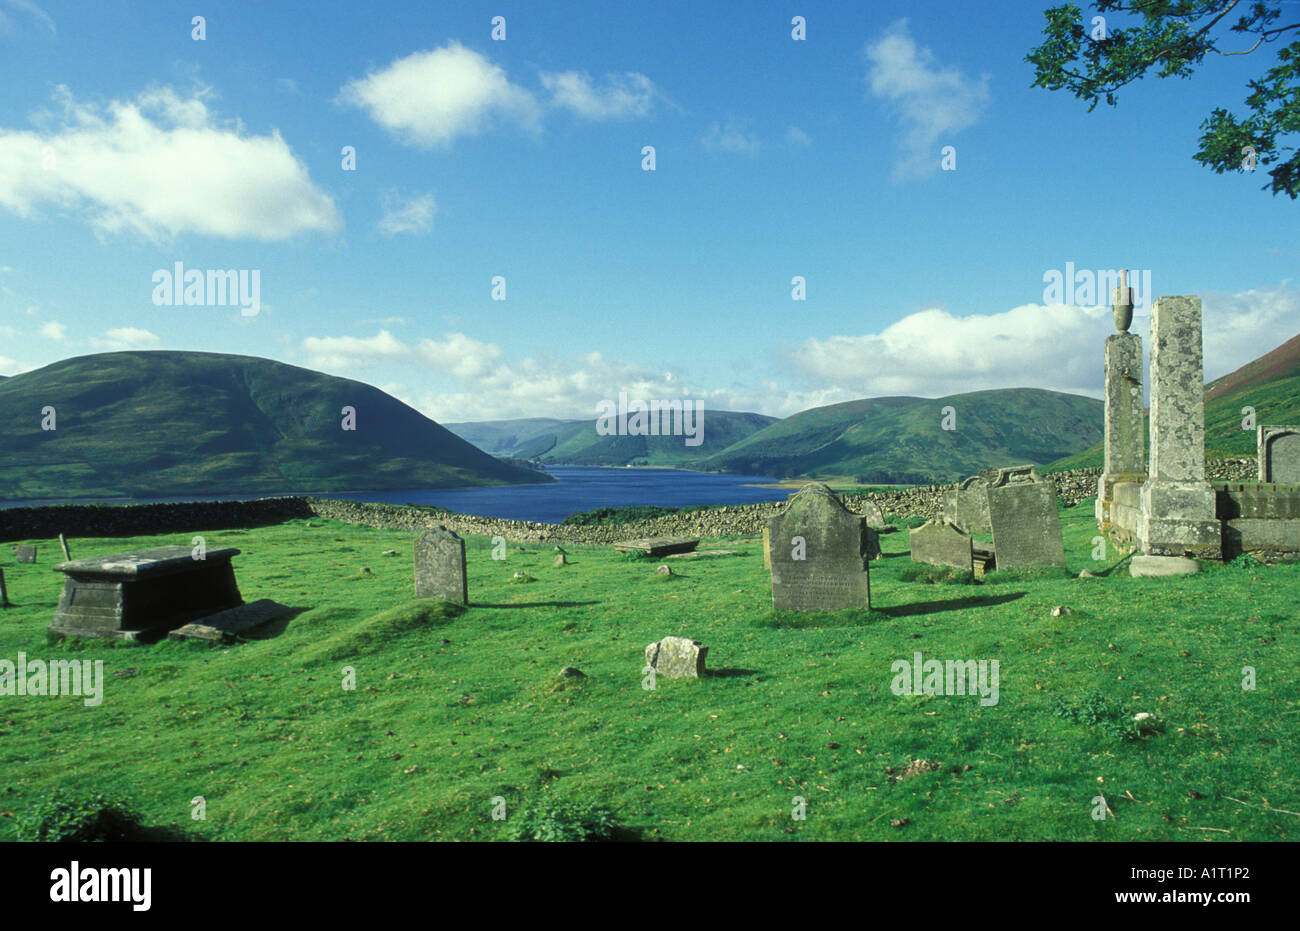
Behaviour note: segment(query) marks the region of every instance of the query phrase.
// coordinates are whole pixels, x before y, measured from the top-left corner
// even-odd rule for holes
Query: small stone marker
[[[58,538],[64,557],[65,561],[71,561],[72,558],[70,554],[69,548],[63,533],[59,533]]]
[[[770,541],[770,535],[768,527],[765,525],[762,530],[762,545],[764,568],[770,572],[771,568]]]
[[[567,564],[567,560],[564,553],[557,553],[553,561],[553,567],[560,567]]]
[[[1179,556],[1137,555],[1130,561],[1130,575],[1135,578],[1148,577],[1163,577],[1193,574],[1199,571],[1200,565],[1196,559]]]
[[[37,546],[17,546],[14,551],[14,556],[17,563],[22,564],[34,564],[37,560]]]
[[[648,644],[645,649],[645,664],[653,668],[658,675],[670,678],[701,677],[706,674],[705,663],[708,647],[697,641],[682,637],[668,636],[655,643]]]
[[[646,538],[617,542],[613,544],[615,550],[622,552],[639,551],[652,558],[664,556],[674,553],[693,551],[700,542],[698,538],[678,537],[664,537],[660,538]]]
[[[910,555],[913,562],[956,568],[973,573],[973,551],[971,537],[954,524],[944,519],[935,519],[909,532]]]
[[[833,611],[851,608],[871,608],[868,564],[872,552],[870,531],[864,516],[850,512],[839,497],[823,483],[813,482],[805,485],[767,525],[773,607],[777,610],[812,611]]]
[[[416,598],[433,598],[460,604],[468,604],[468,598],[465,543],[458,535],[439,524],[435,529],[426,530],[414,543],[414,574]]]
[[[11,606],[9,601],[6,584],[5,583],[3,570],[0,568],[0,608],[6,608]]]
[[[989,518],[992,530],[998,569],[1010,569],[1065,566],[1065,557],[1054,486],[1039,476],[1032,465],[1000,469],[997,476],[989,485],[987,491]]]
[[[1260,482],[1290,484],[1300,483],[1300,426],[1262,426],[1257,427],[1258,455],[1258,478]]]
[[[668,576],[674,574],[670,566],[666,565],[661,565],[656,568],[656,575]]]

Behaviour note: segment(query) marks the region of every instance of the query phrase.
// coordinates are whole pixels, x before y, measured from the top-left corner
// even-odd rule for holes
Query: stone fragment
[[[1148,577],[1165,577],[1192,574],[1199,571],[1200,565],[1197,560],[1181,556],[1135,555],[1130,564],[1130,575],[1135,578]]]
[[[653,668],[658,675],[670,678],[701,677],[705,675],[705,663],[708,647],[699,642],[688,638],[668,636],[655,643],[648,644],[645,649],[645,664]]]

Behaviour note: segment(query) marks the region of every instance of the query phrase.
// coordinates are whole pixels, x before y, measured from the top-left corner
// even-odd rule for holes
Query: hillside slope
[[[1038,389],[1003,389],[959,394],[942,398],[888,397],[847,402],[801,412],[759,431],[703,462],[703,468],[785,476],[853,476],[869,482],[894,483],[956,481],[987,467],[1026,463],[1043,464],[1090,445],[1102,436],[1103,406],[1099,400]],[[955,430],[943,430],[943,408],[951,406],[956,413]]]
[[[65,360],[0,382],[0,430],[7,439],[0,451],[0,499],[319,492],[473,486],[548,481],[548,476],[495,459],[396,399],[369,385],[255,357],[198,352],[140,351],[98,354]],[[343,407],[356,408],[356,430],[341,429]],[[55,430],[42,430],[42,409],[55,408]]]

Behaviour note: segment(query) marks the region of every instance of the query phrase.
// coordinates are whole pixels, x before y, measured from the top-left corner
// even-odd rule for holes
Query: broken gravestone
[[[434,598],[459,604],[468,604],[465,543],[458,535],[439,524],[436,528],[427,530],[414,542],[414,574],[416,598]]]
[[[705,663],[708,647],[697,641],[681,637],[670,636],[645,646],[645,663],[654,669],[656,674],[670,678],[701,677],[705,675]]]
[[[957,568],[968,572],[973,571],[973,553],[971,537],[954,524],[944,519],[935,519],[909,532],[910,555],[913,562]]]
[[[868,563],[873,550],[871,536],[865,517],[850,512],[839,497],[823,483],[808,483],[784,508],[767,522],[773,605],[775,610],[814,611],[834,611],[851,608],[871,608]]]

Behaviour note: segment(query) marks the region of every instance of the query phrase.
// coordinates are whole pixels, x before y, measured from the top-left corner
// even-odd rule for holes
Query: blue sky
[[[933,396],[981,388],[1033,386],[1098,395],[1109,309],[1047,302],[1043,275],[1054,269],[1149,269],[1154,294],[1199,294],[1204,301],[1207,378],[1227,372],[1300,332],[1300,207],[1262,191],[1264,172],[1215,175],[1192,161],[1201,121],[1215,105],[1240,110],[1246,80],[1270,65],[1273,50],[1209,61],[1192,80],[1143,80],[1093,112],[1067,94],[1035,89],[1025,55],[1040,42],[1047,2],[383,4],[171,3],[0,1],[0,375],[18,373],[70,356],[123,348],[201,350],[262,356],[371,382],[443,422],[521,416],[593,417],[597,401],[619,397],[704,399],[709,407],[787,415],[814,405],[888,393]],[[156,306],[153,273],[183,267],[258,271],[261,305],[255,316],[230,306]],[[956,170],[940,169],[942,147],[956,148]],[[792,40],[792,16],[805,17],[807,40]],[[806,301],[791,300],[793,277],[806,279]],[[505,41],[492,40],[492,17],[505,17]],[[643,146],[655,147],[655,171],[643,171]],[[205,17],[205,39],[194,40],[191,16]],[[355,170],[343,170],[343,146],[355,147]],[[505,278],[505,301],[492,300],[494,277]]]

